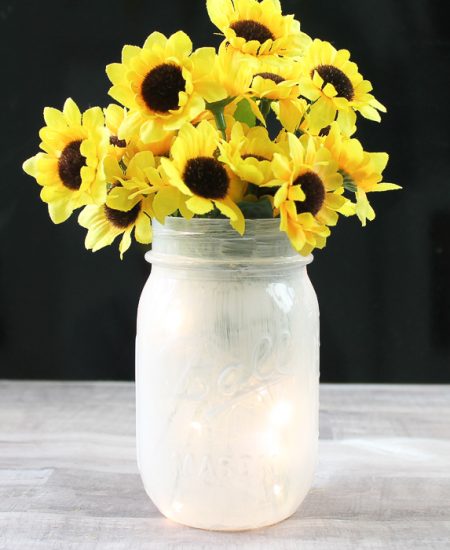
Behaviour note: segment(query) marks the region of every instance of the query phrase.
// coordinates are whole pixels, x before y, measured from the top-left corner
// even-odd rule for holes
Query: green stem
[[[206,104],[206,108],[213,114],[218,129],[222,134],[223,137],[226,141],[226,122],[224,112],[225,107],[234,100],[234,97],[229,97],[223,100]]]
[[[213,113],[218,130],[222,133],[223,139],[225,140],[227,139],[226,132],[226,123],[225,119],[224,110],[223,108],[215,108],[210,110]]]
[[[260,101],[259,106],[261,113],[263,116],[267,124],[267,118],[270,112],[271,106],[271,100],[266,98],[262,98]]]

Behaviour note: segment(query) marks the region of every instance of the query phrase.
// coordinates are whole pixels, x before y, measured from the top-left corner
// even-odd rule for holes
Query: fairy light
[[[181,309],[174,307],[168,310],[165,315],[164,325],[165,329],[173,333],[177,333],[182,326],[183,322],[183,313]]]
[[[201,434],[202,430],[202,425],[201,423],[197,421],[193,421],[192,423],[191,421],[191,428],[199,434]]]
[[[274,430],[270,430],[264,434],[263,440],[263,444],[266,452],[268,456],[273,457],[280,455],[281,451],[280,438],[278,433]]]
[[[279,484],[274,484],[273,487],[273,491],[275,496],[280,496],[282,492],[282,486]]]
[[[270,415],[272,424],[278,426],[282,426],[288,424],[292,417],[293,412],[293,408],[292,403],[283,401],[276,404],[273,408]]]
[[[183,508],[183,504],[181,502],[177,501],[175,501],[172,506],[175,512],[180,512]]]

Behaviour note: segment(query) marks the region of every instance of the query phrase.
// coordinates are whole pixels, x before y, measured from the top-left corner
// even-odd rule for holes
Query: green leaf
[[[244,123],[250,127],[254,127],[256,124],[256,118],[251,109],[250,102],[246,99],[242,99],[238,104],[234,116],[235,120]]]
[[[269,200],[264,198],[254,202],[246,201],[241,201],[238,205],[246,219],[252,219],[273,218],[273,211],[272,206]]]

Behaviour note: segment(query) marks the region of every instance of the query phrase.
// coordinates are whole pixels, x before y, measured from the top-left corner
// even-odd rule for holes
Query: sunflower
[[[329,234],[328,226],[335,226],[338,220],[338,211],[344,208],[348,200],[342,196],[343,190],[343,178],[338,171],[338,167],[328,150],[320,146],[314,138],[304,135],[300,139],[288,132],[284,141],[280,144],[284,149],[283,154],[275,153],[272,165],[274,179],[266,185],[279,187],[274,197],[274,207],[280,210],[281,223],[280,229],[287,232],[295,248],[303,254],[309,253],[312,247],[320,247],[325,244],[324,240]]]
[[[119,187],[113,183],[113,188],[108,195],[108,205],[119,210],[127,210],[128,201],[136,196],[145,197],[151,196],[152,215],[163,225],[165,218],[179,210],[186,219],[193,215],[185,205],[188,196],[183,195],[179,189],[171,184],[157,157],[154,157],[150,151],[142,151],[135,154],[128,165],[125,176],[121,176],[122,169],[115,159],[111,158],[105,159],[105,170],[109,177],[109,181],[121,182]]]
[[[258,65],[256,60],[245,57],[237,51],[229,47],[226,43],[222,43],[219,48],[217,56],[216,73],[217,79],[226,91],[228,97],[241,99],[250,97],[251,85],[254,73]]]
[[[82,114],[73,100],[69,98],[65,103],[62,111],[48,107],[44,109],[44,117],[46,124],[39,132],[42,142],[40,146],[43,151],[24,162],[23,168],[26,173],[34,177],[42,188],[40,196],[43,201],[48,204],[49,214],[54,223],[61,223],[68,219],[74,210],[87,204],[104,202],[106,194],[106,186],[101,163],[109,148],[109,134],[104,125],[104,117],[101,109],[97,107],[89,109]]]
[[[215,207],[223,214],[229,218],[232,226],[242,235],[245,229],[245,220],[241,211],[233,199],[237,193],[235,187],[238,183],[227,165],[216,158],[216,153],[221,139],[218,130],[209,122],[204,120],[196,127],[189,123],[185,124],[180,130],[171,150],[172,159],[161,158],[161,165],[171,184],[180,190],[182,194],[189,197],[185,206],[193,213],[202,215],[208,213]]]
[[[127,141],[123,139],[118,138],[119,129],[126,115],[126,109],[116,104],[111,104],[103,110],[105,118],[105,124],[109,132],[109,140],[110,144],[109,153],[114,155],[119,160],[124,156],[127,146]]]
[[[291,132],[295,131],[299,125],[307,110],[307,102],[303,99],[299,98],[300,94],[299,82],[302,76],[302,68],[300,63],[289,58],[280,58],[275,61],[262,61],[254,75],[251,87],[252,94],[261,100],[264,100],[270,103],[272,108],[285,129]]]
[[[286,201],[280,205],[280,230],[287,234],[293,246],[301,255],[306,256],[310,254],[315,248],[321,249],[325,247],[327,238],[330,234],[330,229],[326,225],[322,224],[309,212],[298,214],[295,204],[291,201]]]
[[[273,179],[273,176],[271,163],[275,152],[282,150],[270,138],[266,128],[259,126],[250,128],[239,122],[235,122],[230,128],[230,138],[228,142],[222,141],[219,145],[220,153],[219,160],[227,164],[236,175],[244,181],[257,185],[261,185],[267,183]]]
[[[398,185],[390,183],[382,183],[382,174],[390,158],[387,153],[371,153],[365,152],[360,142],[356,139],[343,136],[338,125],[333,123],[328,134],[323,140],[324,147],[328,149],[337,163],[339,170],[343,177],[345,187],[356,194],[356,206],[355,211],[363,226],[365,226],[367,220],[372,221],[375,217],[375,213],[367,198],[367,193],[402,189]]]
[[[219,48],[217,57],[215,78],[225,90],[227,95],[226,105],[224,110],[227,115],[233,116],[239,103],[244,99],[246,99],[253,114],[261,123],[265,124],[265,120],[258,107],[254,99],[254,94],[251,88],[253,78],[259,64],[256,59],[244,55],[230,47],[226,43],[222,43]],[[210,119],[210,113],[207,113],[203,118]]]
[[[209,16],[214,25],[224,34],[225,40],[233,48],[245,54],[256,56],[274,55],[295,56],[301,55],[310,41],[309,37],[300,31],[300,23],[291,15],[283,16],[279,0],[224,0],[207,0],[207,8]]]
[[[365,118],[379,122],[381,119],[378,111],[386,112],[386,108],[369,93],[372,89],[371,83],[363,79],[356,64],[350,61],[350,53],[346,50],[336,50],[330,43],[316,39],[310,46],[301,62],[304,75],[300,83],[301,94],[312,102],[310,114],[311,131],[317,134],[321,129],[330,125],[336,118],[339,125],[345,134],[349,135],[355,131],[356,111],[360,112]]]
[[[153,206],[154,196],[158,188],[150,180],[157,172],[154,158],[151,152],[139,152],[132,158],[127,168],[123,170],[115,156],[111,155],[105,158],[104,167],[109,189],[105,204],[101,205],[88,205],[81,212],[78,219],[79,224],[88,229],[85,241],[86,248],[94,252],[111,244],[118,236],[122,236],[119,246],[121,258],[131,245],[131,235],[134,229],[134,236],[137,241],[144,244],[150,243],[152,238],[151,219],[154,215]]]
[[[178,130],[185,122],[192,121],[205,110],[205,101],[210,102],[220,101],[226,97],[226,92],[211,76],[215,70],[216,56],[214,48],[201,48],[192,53],[192,42],[186,34],[180,31],[167,38],[159,32],[152,33],[141,48],[133,46],[125,46],[122,53],[122,63],[108,64],[106,71],[113,85],[109,91],[110,95],[130,110],[120,128],[118,139],[128,139],[137,133],[144,143],[159,142],[167,137],[168,132]]]
[[[126,164],[137,153],[141,151],[149,151],[158,156],[169,156],[170,148],[176,133],[174,131],[168,132],[162,140],[145,144],[140,140],[138,134],[133,135],[127,140],[118,138],[120,128],[126,119],[129,113],[127,109],[115,104],[111,104],[104,110],[105,116],[105,122],[110,134],[110,153],[114,155],[119,160],[123,159]]]

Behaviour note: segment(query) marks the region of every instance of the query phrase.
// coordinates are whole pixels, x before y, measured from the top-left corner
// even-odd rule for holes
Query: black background
[[[331,41],[337,48],[349,48],[363,75],[373,82],[376,97],[389,108],[382,125],[361,120],[358,135],[369,152],[387,150],[392,155],[385,180],[402,184],[404,191],[374,195],[373,203],[379,216],[363,231],[356,220],[342,220],[324,252],[318,252],[309,273],[318,294],[322,316],[322,380],[344,382],[450,382],[450,215],[449,138],[450,42],[444,1],[432,0],[284,0],[284,13],[297,13],[307,34]],[[84,229],[77,226],[75,217],[59,227],[52,224],[39,197],[39,186],[21,171],[22,161],[37,152],[43,107],[49,105],[61,108],[66,97],[72,96],[81,108],[109,103],[105,64],[119,60],[123,43],[141,44],[153,29],[169,34],[181,28],[192,36],[195,46],[218,44],[202,0],[113,0],[109,1],[61,0],[34,2],[0,2],[1,75],[0,190],[0,378],[128,379],[133,378],[135,315],[138,298],[150,268],[143,259],[143,249],[135,246],[121,263],[115,246],[94,254],[83,249]]]

